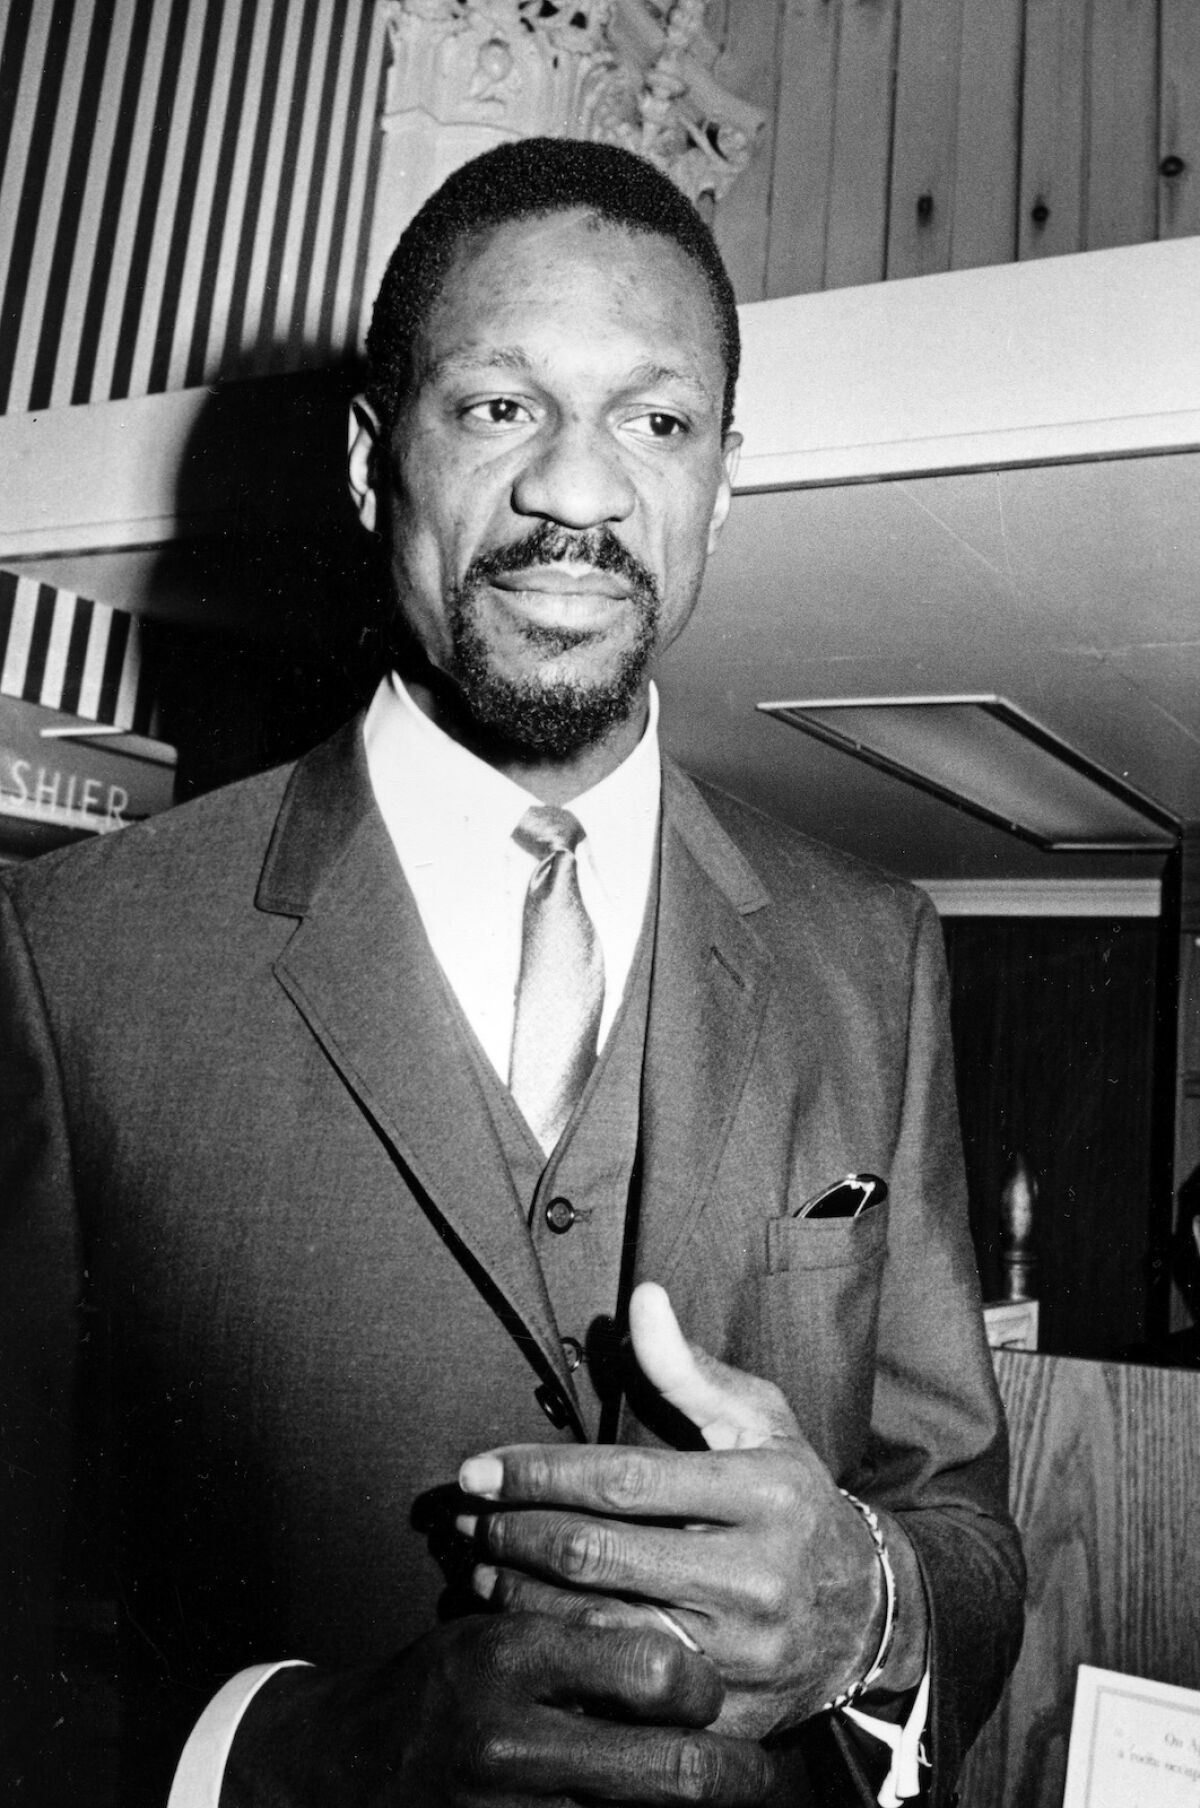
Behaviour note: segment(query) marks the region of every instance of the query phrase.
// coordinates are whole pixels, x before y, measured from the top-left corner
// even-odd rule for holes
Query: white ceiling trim
[[[1200,442],[1200,343],[1194,331],[1194,299],[1200,284],[1200,237],[775,299],[741,308],[743,355],[736,420],[745,436],[736,486],[743,491],[1194,449]]]

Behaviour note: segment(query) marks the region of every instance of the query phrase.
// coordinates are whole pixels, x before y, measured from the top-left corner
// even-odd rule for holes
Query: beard
[[[521,541],[475,558],[447,600],[453,661],[450,675],[474,726],[491,741],[525,758],[563,760],[600,740],[610,729],[627,720],[636,703],[657,636],[661,600],[653,574],[604,527],[578,533],[543,523]],[[511,678],[496,668],[494,653],[480,624],[479,598],[485,586],[499,576],[570,561],[617,574],[629,584],[633,631],[606,677],[585,682],[568,676]],[[552,659],[566,656],[592,639],[590,630],[553,629],[527,622],[521,630],[526,645]]]

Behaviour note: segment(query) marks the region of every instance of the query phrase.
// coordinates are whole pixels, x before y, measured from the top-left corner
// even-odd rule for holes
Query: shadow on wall
[[[347,406],[361,384],[361,370],[347,367],[215,387],[186,445],[177,492],[177,515],[195,522],[195,532],[160,549],[151,582],[155,608],[145,627],[144,658],[152,663],[161,737],[179,750],[178,801],[293,757],[329,734],[368,698],[385,661],[384,574],[377,541],[362,532],[347,495],[345,472]]]

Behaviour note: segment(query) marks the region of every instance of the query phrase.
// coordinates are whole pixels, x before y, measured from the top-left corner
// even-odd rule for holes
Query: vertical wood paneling
[[[21,90],[20,77],[33,0],[0,0],[0,173],[4,172]],[[4,605],[0,597],[0,609]]]
[[[216,201],[223,133],[229,105],[241,18],[240,9],[230,0],[226,0],[221,18],[220,31],[206,105],[202,111],[202,136],[193,167],[194,189],[178,283],[176,307],[178,320],[195,324],[200,300],[205,250]],[[186,386],[192,332],[172,331],[166,320],[160,319],[160,342],[165,328],[169,343],[165,368],[156,372],[166,390]]]
[[[1022,115],[1022,143],[1018,246],[1021,259],[1084,249],[1084,151],[1086,127],[1086,74],[1089,64],[1090,0],[1026,0],[1026,44]]]
[[[8,620],[0,660],[0,691],[11,696],[22,697],[24,693],[24,682],[30,656],[37,610],[38,588],[28,580],[15,578],[15,574],[2,573],[0,583],[6,592],[12,585],[11,603],[7,611]]]
[[[68,298],[85,293],[96,261],[105,190],[112,161],[119,111],[118,105],[99,106],[97,112],[96,129],[88,162],[72,259],[66,287]],[[83,334],[85,309],[78,305],[67,305],[61,325],[49,405],[60,406],[71,403]],[[128,60],[134,8],[123,6],[115,8],[100,91],[115,91]]]
[[[376,0],[0,0],[0,408],[56,406],[328,361],[356,338],[364,309],[365,225],[379,153],[375,117],[387,46]],[[1200,231],[1200,0],[709,0],[707,29],[721,46],[717,78],[764,109],[773,123],[757,156],[715,212],[715,227],[741,300]]]
[[[1112,1357],[1147,1337],[1149,1224],[1153,1203],[1151,1162],[1158,926],[1150,921],[958,918],[944,924],[951,979],[951,1019],[973,1231],[986,1297],[999,1297],[999,1181],[1014,1150],[1024,1154],[1040,1183],[1035,1222],[1041,1304],[1040,1347],[1061,1355]]]
[[[298,189],[311,195],[315,186],[319,193],[320,167],[327,149],[328,107],[325,74],[333,64],[331,37],[334,13],[332,0],[321,0],[314,13],[315,42],[298,119],[295,156]],[[269,361],[277,368],[286,368],[289,350],[297,351],[290,328],[295,315],[303,316],[305,298],[313,275],[311,257],[313,202],[306,209],[290,206],[285,217],[286,228],[280,248],[280,267],[286,285],[276,304],[271,341],[276,349]]]
[[[68,73],[59,99],[56,144],[51,147],[47,187],[38,229],[39,249],[31,267],[31,290],[26,297],[27,322],[13,377],[14,393],[26,397],[26,406],[36,409],[48,404],[69,290],[67,280],[79,219],[97,114],[98,70],[103,67],[110,25],[107,6],[77,8],[73,22],[72,47],[76,54],[68,59]]]
[[[96,385],[97,362],[107,307],[120,304],[122,271],[115,261],[118,227],[130,172],[130,155],[143,76],[153,0],[136,0],[130,22],[129,37],[122,60],[112,65],[112,89],[105,99],[115,118],[111,153],[106,170],[91,270],[85,283],[80,283],[79,300],[82,315],[77,362],[71,388],[71,403],[84,403],[107,393]]]
[[[188,111],[189,94],[180,92],[182,65],[188,33],[189,16],[196,16],[189,0],[172,0],[150,131],[150,139],[122,305],[110,391],[115,398],[137,393],[131,382],[138,329],[145,303],[146,285],[151,280],[155,229],[172,203],[164,191],[172,139],[172,123]]]
[[[43,688],[61,698],[67,667],[68,653],[79,599],[71,592],[60,590],[55,593],[52,614],[51,630],[43,676]]]
[[[889,278],[926,274],[949,268],[953,224],[963,0],[904,0],[900,23],[886,272]]]
[[[779,47],[779,86],[772,171],[766,293],[771,297],[817,291],[825,287],[825,264],[833,149],[835,75],[841,10],[829,0],[785,0]]]
[[[294,153],[293,125],[305,91],[311,47],[311,7],[298,8],[293,5],[281,11],[284,25],[278,60],[278,83],[270,113],[270,128],[259,187],[259,228],[255,234],[243,309],[241,333],[243,349],[269,343],[280,295],[281,273],[273,233],[268,224],[285,225],[295,171],[288,152]]]
[[[1161,91],[1160,160],[1178,159],[1183,167],[1173,174],[1171,165],[1160,173],[1158,235],[1166,239],[1200,232],[1200,7],[1192,0],[1162,0],[1160,79]]]
[[[1157,136],[1158,0],[1092,0],[1092,15],[1085,206],[1085,249],[1147,242],[1156,232]]]
[[[250,155],[255,96],[260,90],[263,77],[262,63],[269,22],[267,8],[256,0],[244,0],[237,8],[237,31],[229,66],[230,78],[216,157],[212,207],[200,265],[185,379],[186,384],[200,383],[211,369],[219,368],[219,357],[214,357],[212,346],[222,344],[235,271],[241,207]]]
[[[167,28],[175,8],[161,2],[147,8],[149,20],[148,36],[121,197],[118,223],[112,246],[110,279],[92,377],[92,395],[110,398],[116,393],[115,380],[125,306],[131,292],[130,280],[134,259],[134,247],[153,144],[153,130],[167,46]]]
[[[165,109],[162,175],[149,229],[145,279],[138,302],[127,386],[130,394],[139,395],[148,392],[158,324],[168,272],[174,227],[190,175],[184,168],[184,153],[189,140],[193,111],[187,105],[171,105]],[[180,97],[194,94],[204,28],[212,10],[192,5],[187,9],[175,91]]]
[[[718,81],[765,112],[767,120],[763,141],[749,167],[741,174],[731,193],[715,206],[713,229],[740,301],[760,300],[766,292],[771,181],[779,76],[778,41],[781,12],[777,3],[763,4],[761,0],[726,0],[725,45],[713,68]]]
[[[279,110],[282,43],[287,26],[287,12],[279,0],[260,0],[246,94],[246,110],[232,182],[229,227],[226,235],[228,272],[219,274],[214,325],[225,324],[221,368],[238,371],[248,304],[254,308],[252,267],[262,213],[263,185]]]
[[[964,0],[959,86],[958,124],[950,265],[954,268],[968,268],[1013,261],[1016,255],[1021,92],[1021,64],[1024,0]]]
[[[162,256],[161,294],[155,319],[153,310],[146,308],[148,354],[139,386],[148,393],[160,391],[167,386],[178,321],[192,318],[192,309],[183,310],[181,293],[188,269],[189,253],[199,247],[195,227],[197,215],[205,219],[211,202],[211,185],[205,187],[199,174],[214,115],[221,116],[223,28],[232,10],[223,0],[211,0],[204,13],[194,78],[196,94],[205,96],[205,104],[188,107],[187,133],[181,145],[182,177]]]
[[[894,69],[899,12],[898,0],[844,0],[836,76],[834,141],[831,173],[825,287],[835,287],[879,280],[884,274]]]
[[[45,177],[46,144],[52,129],[60,74],[58,47],[68,8],[33,5],[20,60],[19,89],[6,169],[0,182],[0,336],[0,411],[11,406],[12,371],[20,350],[20,337],[25,314],[26,284]],[[8,55],[17,61],[17,51],[8,46]],[[49,67],[51,72],[43,82],[41,72]]]
[[[136,715],[148,723],[155,704],[144,657],[140,624],[134,616],[5,570],[0,573],[0,693],[124,729],[133,728]]]
[[[313,181],[320,181],[312,242],[313,277],[308,285],[303,308],[294,321],[290,343],[297,353],[302,345],[317,346],[321,343],[321,325],[327,297],[321,275],[332,266],[332,246],[338,195],[338,161],[321,152],[316,161]],[[352,83],[355,64],[355,37],[345,18],[341,18],[335,43],[331,45],[330,68],[332,75],[323,112],[330,144],[343,145],[352,102]]]
[[[1023,1650],[1000,1704],[968,1757],[959,1785],[964,1808],[1058,1808],[1062,1802],[1077,1668],[1081,1662],[1195,1688],[1200,1634],[1200,1376],[1194,1372],[1079,1362],[1021,1352],[997,1351],[994,1364],[1008,1418],[1013,1458],[1009,1500],[1025,1546],[1031,1580]],[[1118,1797],[1105,1777],[1106,1799],[1149,1804],[1159,1800],[1150,1771],[1149,1788]]]
[[[332,285],[331,342],[342,346],[361,338],[373,298],[363,293],[369,241],[368,227],[378,171],[380,138],[378,124],[384,85],[384,26],[381,12],[374,6],[361,15],[358,52],[352,89],[353,100],[343,164],[350,177],[335,229],[341,250],[330,268],[338,277],[336,289]]]
[[[375,0],[15,0],[0,0],[0,408],[37,410],[337,359],[357,332],[375,151],[375,124],[387,44]]]

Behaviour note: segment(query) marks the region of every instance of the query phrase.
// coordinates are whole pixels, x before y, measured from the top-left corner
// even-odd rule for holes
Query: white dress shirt
[[[512,839],[524,812],[541,800],[458,745],[419,710],[397,677],[380,685],[364,723],[364,735],[371,785],[434,953],[468,1021],[501,1080],[507,1084],[521,951],[524,901],[536,859]],[[661,779],[657,732],[657,697],[652,685],[648,725],[636,747],[619,767],[568,805],[585,830],[576,858],[581,894],[603,951],[605,990],[598,1042],[602,1047],[618,1010],[641,932],[654,863]]]
[[[521,946],[524,899],[536,859],[513,840],[513,831],[529,806],[541,801],[452,740],[418,708],[396,675],[380,682],[363,728],[370,784],[435,956],[471,1027],[501,1080],[507,1084]],[[648,724],[637,746],[620,766],[568,806],[586,831],[576,853],[581,893],[602,945],[606,993],[598,1039],[602,1047],[619,1007],[641,932],[653,869],[661,787],[657,693],[651,685]],[[209,1703],[187,1742],[174,1781],[167,1808],[217,1808],[224,1769],[238,1724],[256,1693],[275,1671],[302,1660],[258,1664],[234,1676]],[[893,1763],[878,1800],[888,1808],[917,1791],[916,1750],[925,1722],[928,1677],[906,1726],[899,1729],[854,1712],[857,1723],[893,1746]]]

